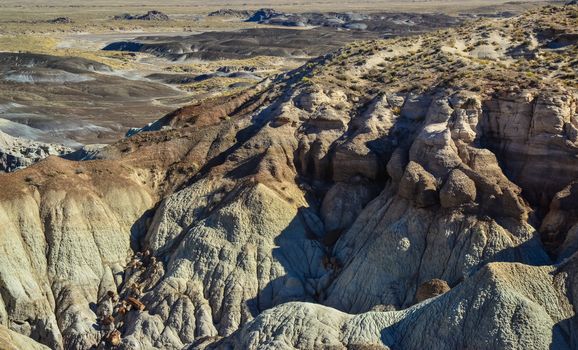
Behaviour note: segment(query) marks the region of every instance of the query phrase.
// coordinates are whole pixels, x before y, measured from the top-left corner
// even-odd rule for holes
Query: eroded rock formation
[[[574,193],[578,170],[575,155],[578,99],[574,79],[555,75],[531,79],[551,62],[518,56],[511,50],[521,44],[517,27],[522,26],[534,43],[533,56],[576,53],[574,45],[553,53],[547,47],[562,32],[576,30],[575,7],[538,9],[509,21],[479,21],[461,29],[425,35],[410,46],[402,39],[354,44],[236,96],[210,100],[178,110],[136,135],[94,152],[92,161],[74,162],[52,157],[24,170],[0,176],[8,191],[1,192],[0,324],[53,348],[192,349],[394,348],[561,349],[576,347],[577,265]],[[479,45],[491,46],[495,59],[481,62]],[[474,44],[497,33],[503,38],[494,44]],[[561,72],[573,63],[562,56],[555,64]],[[462,41],[452,43],[452,34]]]
[[[72,152],[70,148],[60,145],[37,142],[10,136],[0,131],[0,172],[9,172],[26,167],[38,161],[51,155],[63,155]]]

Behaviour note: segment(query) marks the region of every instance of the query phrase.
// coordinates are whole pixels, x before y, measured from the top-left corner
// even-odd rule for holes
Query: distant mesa
[[[265,21],[272,20],[270,19],[277,17],[284,16],[286,15],[282,13],[270,8],[263,8],[253,13],[247,20],[247,22],[256,22],[261,23]]]
[[[331,13],[310,12],[300,13],[289,13],[278,11],[272,8],[264,8],[254,11],[225,8],[209,13],[208,17],[230,17],[244,19],[245,22],[288,27],[322,27],[337,28],[355,31],[387,31],[394,30],[399,27],[405,27],[419,25],[422,27],[430,27],[434,23],[439,23],[439,26],[450,26],[459,24],[461,20],[446,15],[436,14],[425,15],[421,14],[399,13],[386,13],[364,14],[351,12]],[[494,16],[500,17],[503,15],[499,14]],[[419,28],[415,31],[420,31]]]
[[[306,19],[299,17],[289,17],[282,16],[278,17],[275,17],[267,21],[267,24],[274,25],[292,27],[305,27],[306,25],[307,19]]]
[[[132,15],[127,13],[120,15],[114,16],[113,19],[116,20],[135,20],[158,21],[168,21],[170,20],[169,16],[164,13],[160,11],[154,10],[150,10],[152,11],[148,11],[146,14],[138,15]]]
[[[385,13],[364,14],[351,12],[331,13],[308,12],[296,14],[279,12],[270,8],[263,8],[253,13],[246,21],[262,24],[291,27],[325,27],[356,31],[384,32],[387,33],[401,31],[407,32],[409,27],[414,28],[410,31],[419,32],[425,28],[434,26],[445,27],[456,25],[460,23],[460,19],[446,15],[440,14]]]
[[[207,15],[210,17],[233,17],[246,19],[252,16],[255,12],[255,11],[242,10],[228,9],[219,9],[219,10],[211,12]]]
[[[189,36],[149,36],[109,43],[102,49],[108,51],[118,51],[147,53],[174,61],[180,61],[196,59],[213,61],[223,59],[245,59],[257,56],[270,56],[291,58],[300,60],[321,55],[336,49],[351,41],[376,39],[385,36],[398,36],[421,33],[462,24],[462,19],[442,14],[382,13],[375,14],[341,13],[332,13],[328,14],[318,13],[283,14],[271,9],[262,9],[255,12],[247,21],[259,21],[254,23],[273,25],[284,28],[253,28],[237,31],[211,31]],[[308,27],[310,30],[288,30],[288,28]],[[228,9],[214,12],[221,14],[231,14]]]
[[[263,8],[253,13],[245,22],[253,22],[263,24],[292,27],[305,27],[309,23],[310,19],[314,14],[307,14],[299,15],[288,13],[279,12],[273,9],[269,8]]]
[[[355,13],[341,13],[325,14],[313,12],[299,14],[280,12],[272,8],[263,8],[255,11],[228,9],[221,9],[208,14],[209,17],[219,16],[222,17],[231,17],[244,18],[246,22],[275,25],[289,27],[304,27],[308,25],[328,27],[342,27],[346,29],[350,29],[367,30],[367,24],[363,23],[356,23],[371,19],[369,16]]]

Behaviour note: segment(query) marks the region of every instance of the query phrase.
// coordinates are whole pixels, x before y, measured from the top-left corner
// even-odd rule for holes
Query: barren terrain
[[[317,2],[313,3],[285,2],[216,2],[209,6],[202,2],[165,2],[159,7],[156,3],[100,1],[93,2],[23,1],[4,1],[0,6],[0,51],[23,55],[19,60],[27,61],[26,54],[42,54],[62,58],[77,57],[105,65],[106,69],[82,72],[77,76],[81,81],[67,80],[61,75],[77,74],[48,67],[29,65],[23,68],[9,59],[1,60],[0,95],[0,130],[12,136],[76,147],[86,144],[107,143],[120,139],[130,128],[140,127],[155,120],[176,107],[212,96],[233,93],[251,86],[265,78],[297,67],[309,59],[332,51],[349,42],[386,36],[410,35],[458,24],[477,15],[511,15],[540,3],[458,2],[405,3],[397,2]],[[242,9],[250,13],[266,5],[283,14],[298,13],[314,18],[308,28],[278,27],[267,22],[247,22],[246,18],[207,15],[211,12],[224,9]],[[167,13],[165,20],[140,20],[114,19],[125,13],[142,14],[153,9]],[[328,20],[339,17],[341,12],[354,21],[339,28],[319,20],[323,16]]]
[[[30,52],[0,53],[0,71],[7,87],[0,93],[49,94],[39,108],[72,93],[81,107],[101,93],[121,106],[140,96],[145,111],[163,89],[179,94],[163,100],[164,106],[183,105],[107,145],[86,147],[60,158],[56,147],[0,136],[1,157],[8,171],[0,176],[0,338],[11,349],[191,349],[379,349],[577,349],[578,336],[578,5],[518,3],[431,2],[409,3],[428,14],[399,22],[398,12],[390,21],[402,29],[426,16],[455,16],[460,22],[439,28],[437,23],[385,37],[381,27],[343,28],[364,20],[341,12],[354,3],[340,3],[322,16],[324,23],[342,20],[337,27],[326,25],[291,28],[286,24],[250,23],[235,15],[212,16],[207,22],[236,23],[227,30],[220,28],[193,36],[167,34],[169,24],[143,24],[144,37],[91,33],[85,49],[70,23],[62,25],[62,38],[47,30],[56,43],[43,47],[45,56]],[[290,4],[277,3],[280,12],[266,20],[296,23],[287,13],[299,5],[299,0]],[[170,17],[197,11],[168,1],[163,9]],[[159,16],[133,7],[132,1],[105,11]],[[311,32],[328,34],[324,47],[312,43]],[[303,3],[300,22],[312,5],[321,10],[332,3]],[[99,14],[109,1],[91,3]],[[114,50],[95,50],[100,44],[115,45]],[[367,12],[382,3],[365,2]],[[103,123],[96,115],[83,122]],[[11,41],[12,48],[32,41]],[[236,7],[232,0],[217,8]],[[337,48],[337,37],[349,37]]]

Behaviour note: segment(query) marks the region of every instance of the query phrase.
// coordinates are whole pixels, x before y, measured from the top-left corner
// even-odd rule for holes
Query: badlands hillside
[[[538,8],[515,18],[476,20],[457,28],[406,38],[357,42],[232,96],[215,98],[177,110],[134,135],[101,149],[75,155],[88,160],[74,161],[53,156],[22,170],[0,176],[0,345],[10,349],[578,349],[578,5]]]

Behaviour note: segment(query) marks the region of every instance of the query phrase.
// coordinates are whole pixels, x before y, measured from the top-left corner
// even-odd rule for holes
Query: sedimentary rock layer
[[[546,7],[507,21],[479,21],[455,30],[425,35],[409,43],[403,39],[355,43],[238,95],[205,101],[169,114],[149,129],[93,153],[91,161],[75,162],[52,157],[21,171],[0,176],[7,190],[1,193],[0,323],[51,348],[83,349],[89,347],[133,349],[230,348],[242,349],[387,348],[563,349],[576,347],[577,264],[574,193],[578,170],[576,158],[577,96],[575,75],[555,73],[544,75],[548,66],[565,73],[574,63],[575,43],[551,50],[551,44],[576,28],[576,7]]]

